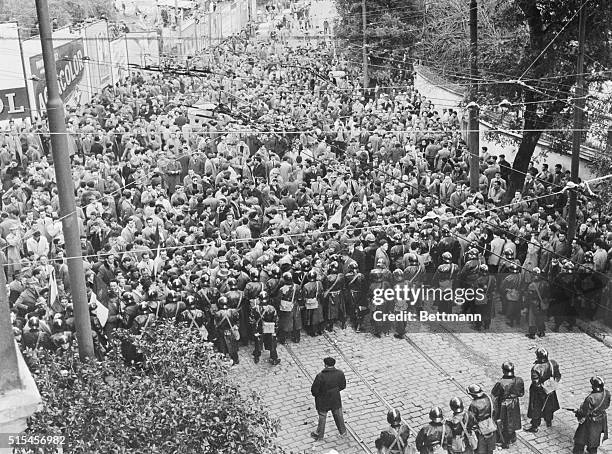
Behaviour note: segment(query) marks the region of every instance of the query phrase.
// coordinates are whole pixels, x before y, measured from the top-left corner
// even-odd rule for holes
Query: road
[[[405,339],[397,339],[390,335],[377,339],[369,334],[357,333],[349,328],[315,338],[303,337],[301,343],[278,347],[282,365],[273,367],[264,361],[257,365],[253,363],[249,348],[240,350],[240,364],[232,369],[232,377],[244,392],[257,391],[272,416],[279,419],[281,425],[277,442],[294,453],[326,453],[333,448],[341,454],[375,453],[374,441],[386,424],[387,406],[397,407],[407,422],[415,431],[428,422],[428,412],[432,406],[439,405],[448,413],[448,403],[453,396],[460,396],[468,405],[469,399],[464,390],[470,383],[479,383],[488,391],[500,376],[502,361],[511,360],[516,364],[516,373],[525,379],[527,388],[535,349],[541,346],[550,351],[550,357],[559,361],[563,377],[558,390],[561,407],[576,407],[590,391],[589,378],[595,374],[607,377],[612,358],[612,350],[584,333],[552,333],[541,339],[530,340],[521,333],[502,333],[501,320],[493,322],[491,333],[462,332],[456,333],[425,326],[422,333],[407,335]],[[313,378],[323,367],[322,358],[326,356],[335,356],[338,367],[346,373],[348,385],[343,395],[345,418],[351,433],[342,439],[329,416],[325,440],[316,442],[308,436],[316,426],[316,412],[309,388]],[[576,423],[572,412],[558,411],[551,428],[542,427],[537,434],[520,431],[518,443],[505,452],[513,454],[532,453],[570,453]],[[612,443],[606,441],[600,450],[603,454],[612,453]],[[521,401],[522,414],[526,413],[528,398],[527,394]],[[524,416],[523,424],[526,428],[530,423]]]

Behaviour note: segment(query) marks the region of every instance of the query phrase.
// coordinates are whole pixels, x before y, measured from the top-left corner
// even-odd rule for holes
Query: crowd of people
[[[428,304],[442,311],[480,314],[477,330],[488,330],[493,317],[506,317],[508,324],[532,337],[545,335],[546,326],[573,328],[577,317],[607,316],[609,258],[612,245],[612,217],[598,213],[597,200],[580,192],[577,236],[567,239],[568,173],[559,165],[530,166],[523,186],[508,195],[513,170],[505,157],[482,148],[478,191],[470,193],[467,145],[462,137],[461,111],[437,108],[409,83],[364,93],[350,63],[333,55],[325,43],[299,48],[235,41],[218,49],[206,76],[180,75],[172,72],[136,71],[86,104],[67,108],[66,116],[91,319],[97,357],[103,358],[118,327],[140,332],[159,318],[176,319],[200,330],[237,364],[239,348],[252,344],[255,363],[269,349],[271,364],[280,363],[276,343],[299,342],[302,332],[315,337],[327,330],[352,328],[379,336],[389,332],[404,336],[406,322],[384,323],[372,319],[372,293],[397,286],[478,289],[487,297],[456,304],[452,301],[386,301],[377,311],[417,310]],[[30,126],[12,123],[0,136],[0,176],[3,188],[0,234],[15,335],[23,348],[70,349],[73,341],[74,319],[49,131],[44,119]],[[204,103],[217,105],[210,116],[188,107]]]

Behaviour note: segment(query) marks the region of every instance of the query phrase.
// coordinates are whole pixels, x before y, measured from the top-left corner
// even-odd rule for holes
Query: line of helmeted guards
[[[515,374],[514,366],[510,361],[502,364],[503,375],[493,387],[490,393],[485,393],[480,385],[472,384],[465,391],[472,399],[466,411],[464,401],[459,397],[453,397],[449,403],[450,411],[447,417],[441,407],[433,407],[429,413],[430,422],[419,430],[414,443],[409,440],[411,431],[396,408],[388,412],[387,419],[390,426],[382,432],[375,443],[379,454],[471,454],[491,454],[499,446],[505,450],[517,442],[517,431],[522,429],[520,403],[519,399],[525,392],[523,379]],[[590,380],[592,391],[578,408],[561,408],[557,395],[557,386],[562,377],[558,363],[549,357],[545,348],[536,349],[536,361],[532,367],[527,416],[531,420],[530,427],[524,430],[534,433],[539,431],[543,419],[548,429],[552,426],[555,412],[562,409],[574,412],[579,424],[574,436],[573,454],[596,454],[602,441],[608,439],[607,410],[610,406],[611,394],[605,387],[604,380],[598,376],[593,376]],[[549,452],[562,452],[558,450]]]
[[[111,345],[108,341],[114,328],[125,327],[139,331],[157,317],[177,319],[206,330],[219,349],[238,363],[238,344],[254,343],[254,360],[258,361],[264,348],[270,351],[270,362],[278,365],[277,342],[299,342],[302,329],[314,337],[338,324],[343,330],[349,322],[357,331],[370,330],[377,336],[392,331],[401,339],[406,330],[406,321],[378,321],[367,315],[374,310],[388,312],[420,309],[424,301],[388,300],[381,306],[374,306],[374,294],[396,286],[427,287],[443,289],[479,289],[482,299],[466,297],[462,306],[451,300],[433,301],[441,312],[481,313],[483,319],[474,326],[478,329],[489,329],[498,297],[510,325],[519,324],[522,314],[528,315],[529,337],[545,335],[545,323],[552,315],[556,331],[564,322],[573,327],[577,314],[587,314],[595,308],[602,287],[590,268],[593,258],[590,252],[585,253],[584,262],[577,274],[572,262],[561,263],[553,260],[549,273],[541,273],[536,267],[531,272],[523,271],[511,250],[503,251],[504,259],[492,268],[476,247],[469,247],[461,258],[459,247],[436,256],[434,265],[422,263],[422,256],[412,249],[402,254],[404,247],[385,238],[377,241],[371,233],[364,238],[365,248],[347,247],[337,254],[330,250],[316,256],[311,246],[297,247],[284,255],[271,250],[251,261],[234,246],[211,267],[199,250],[185,255],[181,276],[163,271],[149,286],[139,282],[128,282],[121,276],[109,284],[109,291],[89,306],[97,351],[102,353]],[[72,306],[66,302],[63,310],[53,316],[53,320],[43,320],[47,308],[36,306],[40,313],[16,314],[36,325],[44,322],[46,329],[23,329],[23,342],[63,349],[70,342],[66,332],[74,332]],[[108,320],[103,324],[97,318],[96,304],[103,304],[108,310]],[[21,310],[17,300],[14,308]]]

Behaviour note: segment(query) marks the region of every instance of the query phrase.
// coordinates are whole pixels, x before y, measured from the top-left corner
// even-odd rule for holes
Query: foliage
[[[151,328],[142,341],[127,333],[119,333],[119,338],[132,340],[145,356],[145,364],[139,367],[127,367],[117,348],[103,362],[81,363],[73,352],[60,356],[50,353],[43,353],[29,363],[46,407],[29,420],[28,433],[39,435],[64,435],[66,439],[65,451],[75,453],[182,453],[249,454],[282,452],[273,443],[277,423],[272,421],[254,397],[244,398],[228,380],[228,365],[209,343],[202,342],[198,331],[166,322]]]
[[[506,98],[523,110],[523,137],[513,166],[518,172],[514,173],[513,184],[520,184],[541,134],[548,129],[566,129],[572,117],[574,87],[576,83],[576,65],[580,7],[584,3],[583,11],[586,15],[586,47],[585,70],[587,82],[591,84],[611,77],[612,73],[603,70],[610,67],[612,60],[610,45],[612,33],[612,2],[603,0],[479,0],[479,12],[478,48],[480,105],[493,105]],[[469,83],[469,31],[465,19],[469,14],[468,1],[444,0],[433,4],[427,15],[428,19],[419,49],[419,56],[427,56],[424,62],[460,82]],[[567,135],[556,140],[563,148],[567,147]],[[522,83],[508,82],[520,79]],[[593,115],[591,121],[598,117]]]
[[[112,1],[104,0],[48,0],[49,13],[52,20],[56,18],[59,27],[81,22],[89,18],[98,19],[105,17],[109,20],[115,20],[117,13]],[[4,6],[0,11],[0,19],[4,21],[18,21],[24,33],[23,36],[28,38],[28,32],[36,25],[36,12],[34,0],[28,0],[24,2],[20,0],[5,0]]]
[[[388,80],[402,71],[411,70],[411,49],[421,30],[419,24],[423,15],[417,5],[415,0],[402,1],[398,0],[366,0],[366,37],[369,59],[369,70],[371,79],[382,81]],[[337,37],[345,42],[346,53],[355,64],[361,64],[363,37],[362,3],[351,0],[337,0],[336,5],[340,18],[336,31]]]

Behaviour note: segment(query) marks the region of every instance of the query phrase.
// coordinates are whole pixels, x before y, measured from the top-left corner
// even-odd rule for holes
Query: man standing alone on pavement
[[[318,413],[318,426],[316,431],[311,433],[312,437],[317,440],[323,439],[325,430],[327,414],[331,410],[336,426],[342,436],[346,433],[346,429],[343,417],[341,397],[340,392],[346,388],[346,381],[344,373],[340,370],[335,368],[335,359],[327,356],[324,360],[325,367],[316,377],[311,387],[311,392],[315,399],[315,406]]]

